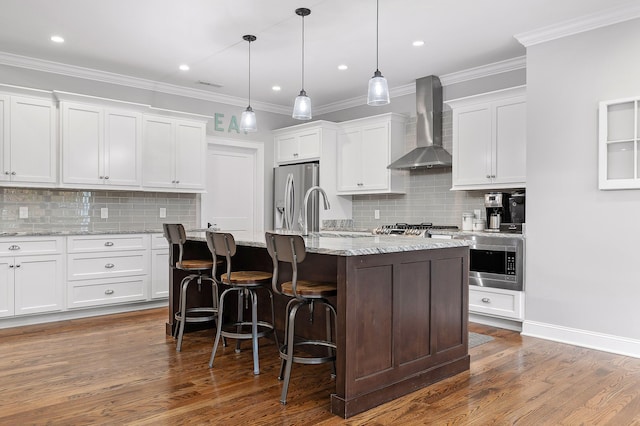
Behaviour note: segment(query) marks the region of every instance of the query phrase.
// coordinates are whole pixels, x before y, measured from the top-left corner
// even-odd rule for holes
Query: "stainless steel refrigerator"
[[[304,197],[308,189],[319,184],[319,166],[316,162],[292,165],[274,167],[274,229],[284,229],[299,232],[303,231],[304,217]],[[310,195],[308,203],[308,231],[319,231],[319,205],[318,192],[314,191]]]

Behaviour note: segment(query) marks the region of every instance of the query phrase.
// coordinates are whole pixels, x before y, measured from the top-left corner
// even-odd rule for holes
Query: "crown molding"
[[[526,56],[518,57],[460,71],[440,76],[440,80],[443,86],[449,85],[502,73],[526,68]],[[361,96],[349,99],[324,105],[314,109],[314,114],[320,115],[350,108],[366,105],[366,95]],[[390,97],[393,98],[415,93],[415,82],[407,85],[400,86],[390,89]]]
[[[523,46],[527,47],[588,31],[634,19],[640,18],[640,4],[636,1],[602,11],[587,15],[535,30],[527,32],[519,33],[514,36]]]
[[[73,77],[86,79],[168,94],[243,107],[246,107],[246,99],[237,97],[213,93],[207,91],[180,86],[109,72],[23,56],[0,51],[0,64]],[[256,110],[284,114],[290,113],[290,108],[284,106],[254,101],[251,106]]]

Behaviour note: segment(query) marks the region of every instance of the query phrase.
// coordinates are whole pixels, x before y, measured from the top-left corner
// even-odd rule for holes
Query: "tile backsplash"
[[[89,191],[57,189],[0,188],[0,211],[1,217],[0,232],[72,231],[87,232],[153,230],[161,231],[163,223],[182,223],[188,228],[195,228],[200,206],[200,197],[196,194],[184,194],[130,191],[111,191],[93,190]],[[19,218],[20,207],[27,207],[28,218]],[[108,219],[101,218],[101,208],[108,208]],[[166,218],[160,218],[160,208],[166,208]]]
[[[387,225],[401,222],[412,223],[431,222],[436,225],[454,225],[461,226],[463,212],[472,212],[476,209],[481,209],[484,218],[484,191],[451,191],[452,181],[451,167],[440,169],[418,169],[410,171],[405,194],[375,195],[362,195],[353,197],[353,217],[355,227],[370,229],[382,225]],[[443,146],[450,154],[452,151],[452,113],[450,109],[446,109],[443,113]],[[416,125],[415,117],[407,122],[405,138],[406,152],[416,147]],[[374,219],[375,210],[379,210],[380,219]]]

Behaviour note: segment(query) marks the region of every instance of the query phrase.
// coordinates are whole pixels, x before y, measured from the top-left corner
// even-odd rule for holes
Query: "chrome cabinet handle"
[[[293,155],[294,157],[298,157],[300,155],[298,153],[294,153]]]
[[[481,301],[484,303],[490,303],[491,301],[490,299],[485,297],[486,298],[482,298]]]
[[[19,264],[15,265],[16,268],[20,268],[21,266],[21,264]]]
[[[16,173],[17,172],[13,171],[12,170],[11,175],[16,175]]]
[[[8,268],[14,268],[14,265],[12,264],[8,266],[10,267]]]
[[[109,179],[109,176],[105,176],[104,179],[107,180]]]
[[[107,295],[109,295],[114,294],[114,290],[110,289],[106,289],[108,290],[105,290],[104,294]]]
[[[16,245],[11,245],[8,249],[12,251],[15,251],[20,250],[20,246]]]
[[[114,245],[114,243],[109,241],[108,241],[104,243],[105,246],[110,247]]]
[[[178,184],[181,182],[178,180],[176,180],[175,183]]]
[[[99,176],[99,179],[104,179],[104,176]]]
[[[114,268],[115,265],[111,263],[107,263],[105,266],[105,268],[109,269]]]
[[[4,173],[5,175],[9,175],[11,173],[9,171],[5,171]]]

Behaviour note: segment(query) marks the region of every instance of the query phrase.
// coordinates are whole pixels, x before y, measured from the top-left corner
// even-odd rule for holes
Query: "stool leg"
[[[291,370],[293,362],[294,354],[294,331],[295,319],[298,308],[302,305],[300,302],[293,306],[289,315],[288,322],[289,324],[287,338],[287,350],[284,381],[280,401],[283,405],[286,404],[286,398],[291,374]]]
[[[257,308],[257,295],[255,291],[250,290],[249,293],[251,299],[252,307],[252,341],[253,357],[254,371],[254,375],[259,375],[259,364],[258,347],[258,343]]]
[[[181,348],[184,331],[186,319],[186,303],[187,295],[186,295],[188,287],[193,277],[189,276],[183,279],[181,285],[180,304],[180,308],[181,318],[179,326],[178,339],[176,349],[177,353],[181,351]]]
[[[234,289],[226,289],[221,295],[218,309],[218,313],[217,330],[211,355],[209,362],[209,368],[212,368],[217,349],[221,335],[222,329],[222,322],[224,303],[224,301],[226,294]]]
[[[279,348],[279,344],[276,331],[275,315],[274,308],[274,300],[272,290],[271,292],[268,288],[267,290],[269,294],[271,306],[271,323],[273,327],[273,331],[274,339],[276,346],[276,348]]]
[[[243,316],[244,308],[243,303],[245,295],[244,289],[238,289],[237,312],[237,320],[239,324],[244,321],[244,314]],[[238,353],[241,351],[240,346],[241,340],[236,338],[236,347],[235,352]],[[242,329],[242,325],[239,325],[236,328],[236,333],[240,333]]]
[[[289,323],[288,319],[291,308],[292,305],[298,301],[295,299],[290,299],[287,304],[285,316],[285,320],[284,339],[282,347],[278,345],[278,350],[281,355],[282,353],[282,349],[287,350],[287,344],[288,329]],[[281,356],[281,364],[280,371],[278,376],[278,380],[283,380],[284,376],[284,371],[286,363],[285,358]]]
[[[326,325],[327,341],[332,343],[332,339],[331,316],[332,312],[328,305],[325,306]],[[336,375],[335,360],[332,363],[332,372],[331,377],[335,379]],[[328,347],[328,356],[331,357],[334,355],[334,351],[332,347]]]

